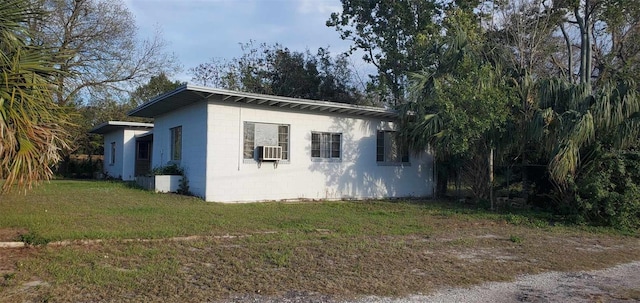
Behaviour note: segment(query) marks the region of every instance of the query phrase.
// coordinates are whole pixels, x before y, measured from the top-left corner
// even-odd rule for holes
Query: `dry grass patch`
[[[613,293],[613,297],[616,299],[620,300],[635,301],[640,301],[640,288],[635,288],[637,289],[627,289],[617,290]]]
[[[197,199],[147,193],[114,183],[65,181],[38,188],[33,194],[8,203],[0,202],[0,228],[20,229],[53,240],[101,239],[101,241],[0,251],[0,267],[4,276],[0,278],[0,302],[48,301],[71,302],[113,301],[160,302],[247,300],[302,295],[327,300],[371,295],[396,296],[430,292],[441,287],[468,286],[490,281],[507,281],[523,274],[533,274],[548,271],[567,271],[597,269],[640,259],[640,241],[635,237],[600,231],[594,232],[574,227],[550,226],[543,214],[498,214],[434,202],[339,202],[286,204],[274,203],[227,205],[203,202]],[[620,297],[635,298],[634,289],[620,289]],[[168,237],[183,237],[177,241]]]
[[[26,259],[17,273],[15,287],[31,281],[36,277],[49,284],[24,291],[9,287],[2,289],[11,294],[8,301],[26,301],[53,298],[59,301],[107,301],[111,300],[156,301],[180,302],[187,298],[192,301],[221,300],[249,295],[284,297],[291,292],[327,295],[331,298],[350,298],[366,295],[399,296],[418,293],[427,293],[441,287],[473,285],[488,281],[501,281],[510,280],[519,275],[552,271],[569,271],[609,267],[616,264],[640,259],[640,246],[637,239],[600,234],[580,233],[567,235],[561,231],[546,231],[525,227],[501,226],[489,229],[454,229],[446,236],[370,236],[342,237],[331,234],[283,234],[255,235],[247,238],[209,239],[176,242],[126,243],[115,241],[89,246],[73,246],[57,248],[43,248],[41,254]],[[511,242],[508,235],[515,232],[521,234],[524,240],[520,243]],[[620,296],[633,297],[634,293],[621,293]],[[583,248],[599,247],[596,251]]]

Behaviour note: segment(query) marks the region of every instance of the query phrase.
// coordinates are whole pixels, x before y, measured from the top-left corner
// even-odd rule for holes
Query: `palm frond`
[[[628,149],[629,147],[636,146],[640,143],[640,112],[636,112],[618,126],[615,130],[618,135],[615,137],[614,142],[615,146],[620,149]]]
[[[640,132],[640,100],[637,96],[637,88],[633,82],[606,83],[593,93],[590,84],[574,84],[562,79],[548,79],[539,82],[539,104],[540,108],[535,114],[530,130],[531,138],[546,142],[551,160],[548,164],[550,174],[554,182],[562,186],[576,171],[587,154],[581,155],[581,150],[589,151],[591,146],[597,141],[604,144],[610,148],[624,148],[637,143]]]
[[[52,175],[51,166],[60,160],[59,149],[66,147],[68,137],[63,127],[68,124],[67,114],[53,102],[51,80],[57,72],[51,63],[51,58],[45,50],[27,44],[28,32],[25,26],[27,20],[37,15],[36,10],[31,7],[29,1],[21,0],[11,0],[0,3],[0,68],[1,72],[0,77],[0,175],[6,179],[2,187],[3,193],[17,185],[22,188],[27,188],[41,180],[49,179]]]

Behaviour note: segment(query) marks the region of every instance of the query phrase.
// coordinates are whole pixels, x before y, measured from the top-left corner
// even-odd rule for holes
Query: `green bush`
[[[152,169],[151,174],[154,175],[184,175],[184,173],[183,169],[176,164],[170,164],[168,165],[162,166]]]
[[[177,193],[183,195],[194,195],[190,192],[189,188],[189,185],[187,177],[183,174],[178,188]]]
[[[57,175],[67,178],[84,179],[88,179],[93,178],[95,173],[102,171],[102,160],[94,156],[95,159],[90,156],[86,157],[82,155],[76,155],[72,157],[67,157],[60,163],[55,167],[55,171]]]
[[[588,168],[576,182],[577,190],[575,202],[577,220],[596,225],[609,226],[620,229],[631,230],[640,228],[640,187],[638,183],[640,179],[640,153],[636,152],[605,153]]]
[[[157,167],[151,170],[151,175],[180,175],[182,176],[177,193],[184,195],[192,195],[189,189],[189,184],[186,176],[182,168],[175,164],[164,165],[166,166]]]
[[[523,241],[521,237],[516,235],[510,235],[510,236],[509,240],[514,243],[519,244],[523,242],[521,241]]]

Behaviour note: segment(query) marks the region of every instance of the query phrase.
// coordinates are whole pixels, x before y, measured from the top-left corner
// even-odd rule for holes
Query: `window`
[[[316,132],[312,132],[311,137],[311,157],[314,158],[337,159],[341,158],[341,133]]]
[[[108,162],[112,165],[115,164],[116,160],[116,142],[111,142],[110,155],[110,162]]]
[[[255,123],[249,122],[245,122],[244,124],[243,157],[245,159],[254,159],[255,143]]]
[[[137,159],[140,160],[149,160],[150,150],[150,142],[146,141],[138,141],[137,144]]]
[[[290,129],[289,125],[251,122],[244,122],[243,151],[243,159],[256,159],[256,147],[261,146],[280,146],[282,149],[282,160],[289,160],[289,139]]]
[[[179,126],[170,129],[171,133],[171,160],[173,161],[177,161],[181,160],[182,154],[182,128],[183,127]]]
[[[407,149],[401,146],[397,133],[393,131],[378,131],[377,135],[376,154],[376,162],[397,163],[409,163],[409,154]]]
[[[284,160],[288,160],[289,158],[289,126],[287,125],[279,125],[278,128],[278,144],[276,144],[282,148],[282,159]]]

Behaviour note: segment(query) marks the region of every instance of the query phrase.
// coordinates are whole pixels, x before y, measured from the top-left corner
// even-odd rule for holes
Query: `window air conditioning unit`
[[[280,161],[282,158],[282,147],[278,146],[258,146],[258,160],[263,161]]]

